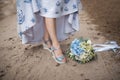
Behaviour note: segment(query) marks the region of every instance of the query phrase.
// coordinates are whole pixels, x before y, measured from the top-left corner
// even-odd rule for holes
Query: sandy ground
[[[2,14],[2,17],[0,21],[0,68],[0,80],[120,80],[120,55],[116,54],[111,51],[101,52],[102,53],[97,53],[98,57],[97,59],[86,64],[79,64],[70,60],[69,59],[67,64],[59,65],[58,67],[47,50],[43,50],[41,45],[31,45],[33,46],[27,45],[22,45],[20,39],[17,34],[16,27],[16,15],[14,14],[9,15],[11,16],[3,16]],[[93,43],[104,43],[105,41],[114,40],[118,42],[120,44],[120,16],[120,0],[82,0],[83,7],[83,11],[80,14],[80,31],[78,32],[73,36],[69,39],[61,43],[63,50],[65,50],[73,39],[76,37],[82,37],[91,39]]]

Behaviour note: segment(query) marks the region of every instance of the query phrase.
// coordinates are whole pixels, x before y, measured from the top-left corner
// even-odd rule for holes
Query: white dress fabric
[[[79,30],[79,23],[78,10],[81,10],[82,8],[82,6],[80,0],[17,0],[17,11],[18,33],[21,39],[23,44],[29,44],[40,43],[42,40],[44,32],[44,17],[52,18],[56,18],[56,27],[57,37],[59,41],[61,41],[67,39],[70,35]]]

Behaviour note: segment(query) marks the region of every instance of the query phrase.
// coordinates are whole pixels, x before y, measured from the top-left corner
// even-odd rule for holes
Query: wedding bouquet
[[[80,39],[74,39],[70,45],[70,46],[68,50],[66,52],[68,56],[69,58],[70,56],[70,59],[74,60],[80,63],[86,63],[92,60],[96,57],[96,53],[95,55],[94,50],[92,46],[91,40],[86,40],[82,38],[78,38]]]

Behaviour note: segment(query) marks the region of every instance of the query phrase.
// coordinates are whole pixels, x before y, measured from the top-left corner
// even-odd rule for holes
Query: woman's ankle
[[[60,47],[60,43],[58,42],[55,43],[54,41],[53,46],[53,47],[57,48]]]
[[[48,37],[43,37],[43,40],[46,41],[50,40],[50,38]]]

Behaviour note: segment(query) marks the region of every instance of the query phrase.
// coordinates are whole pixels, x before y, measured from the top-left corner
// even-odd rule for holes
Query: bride
[[[59,40],[60,41],[62,41],[66,39],[72,34],[79,30],[79,22],[78,11],[82,8],[80,0],[17,0],[17,13],[18,29],[18,33],[21,39],[23,44],[33,44],[42,42],[45,50],[46,49],[49,50],[52,55],[53,59],[58,63],[66,63],[66,59],[64,55],[60,46]]]

